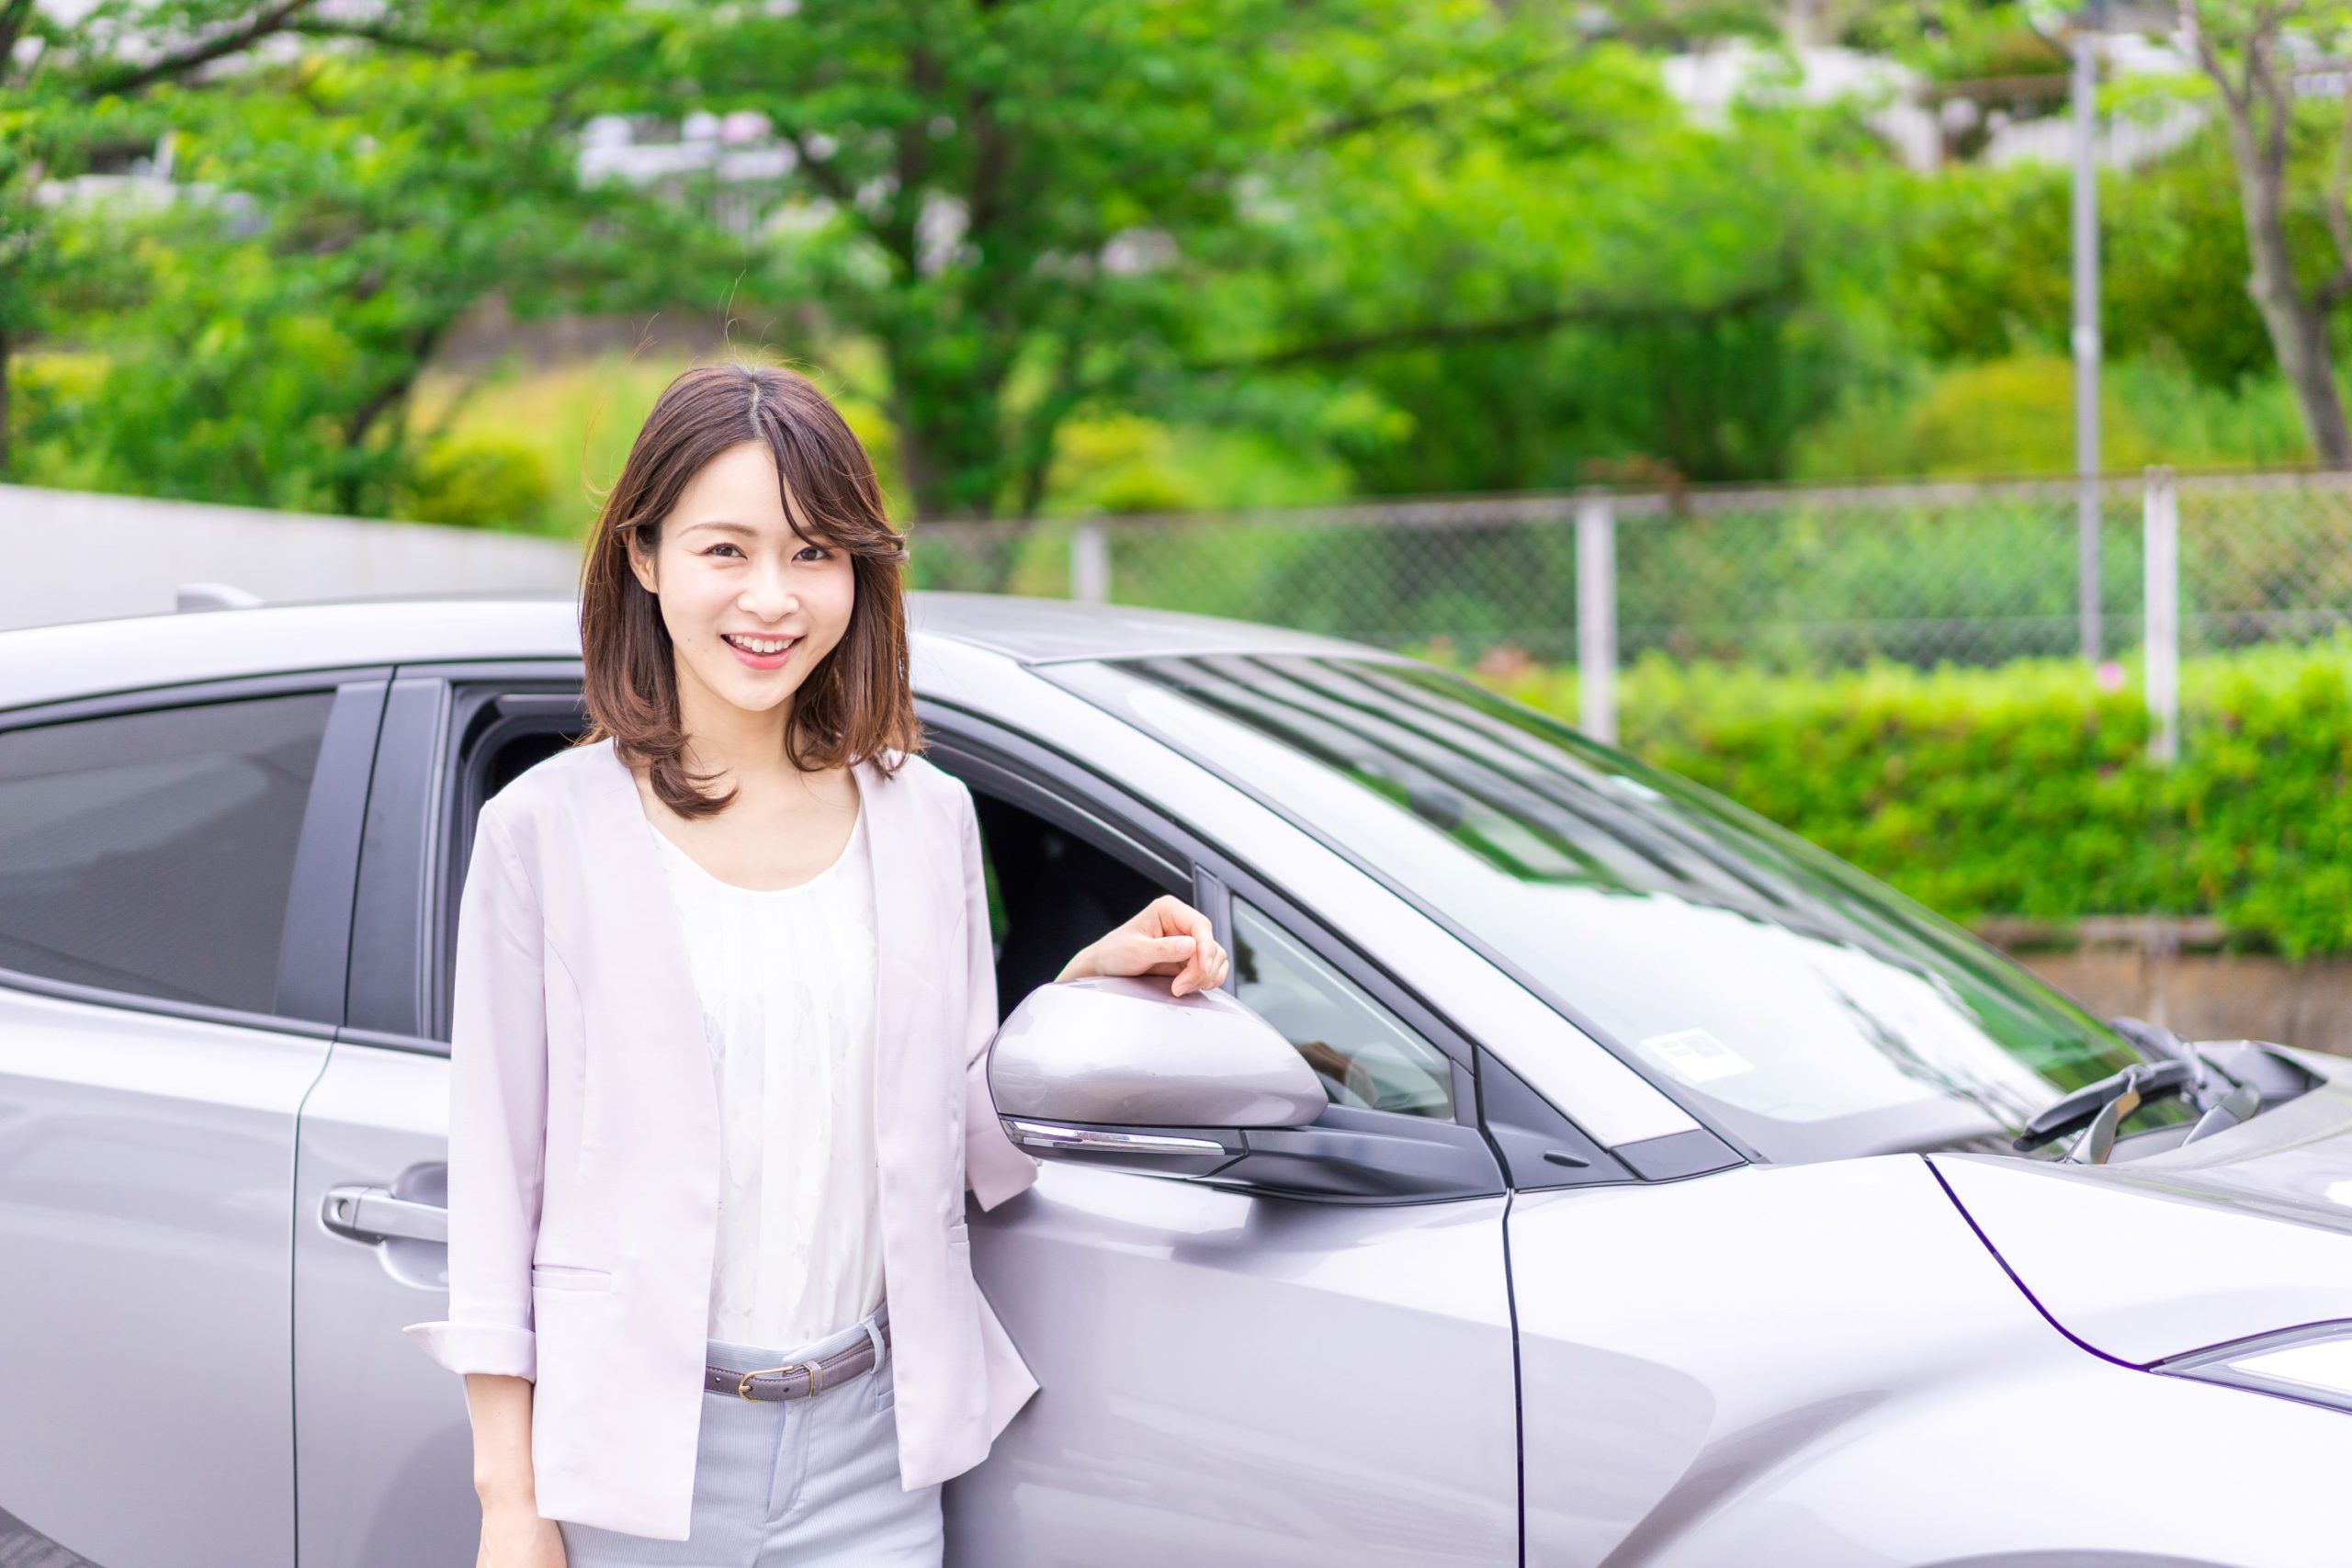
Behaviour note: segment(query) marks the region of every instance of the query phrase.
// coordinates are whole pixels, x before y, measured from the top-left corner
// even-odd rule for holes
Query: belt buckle
[[[813,1396],[820,1391],[821,1384],[821,1373],[819,1364],[812,1360],[765,1369],[759,1369],[745,1372],[739,1379],[738,1394],[748,1402],[753,1398],[749,1390],[750,1382],[755,1377],[775,1373],[786,1373],[797,1370],[807,1370],[810,1382],[807,1395]]]

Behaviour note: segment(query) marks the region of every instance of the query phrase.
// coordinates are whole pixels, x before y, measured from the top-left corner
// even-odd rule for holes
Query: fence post
[[[2179,740],[2178,684],[2179,646],[2178,509],[2172,470],[2162,466],[2147,468],[2143,494],[2144,695],[2152,724],[2148,755],[2158,765],[2170,765],[2177,760]]]
[[[1077,602],[1101,604],[1110,601],[1110,559],[1106,534],[1101,523],[1090,521],[1078,524],[1072,535],[1070,547],[1070,597]]]
[[[1611,499],[1606,492],[1595,491],[1581,494],[1577,506],[1577,664],[1579,682],[1579,728],[1590,738],[1611,745],[1617,740],[1616,684],[1618,648],[1616,626],[1615,520]]]

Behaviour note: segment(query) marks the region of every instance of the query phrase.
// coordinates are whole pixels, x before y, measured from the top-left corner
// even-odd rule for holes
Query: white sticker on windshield
[[[1703,1029],[1693,1029],[1640,1040],[1639,1048],[1667,1071],[1687,1084],[1696,1085],[1753,1070],[1753,1064]]]

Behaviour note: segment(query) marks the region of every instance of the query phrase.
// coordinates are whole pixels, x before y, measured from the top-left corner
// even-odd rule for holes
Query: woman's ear
[[[625,546],[630,569],[642,587],[650,593],[658,594],[657,577],[652,558],[641,548],[642,530],[630,529],[625,536]]]

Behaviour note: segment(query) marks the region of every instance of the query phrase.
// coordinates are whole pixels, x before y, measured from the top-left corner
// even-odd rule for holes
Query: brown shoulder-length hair
[[[582,567],[580,616],[589,728],[579,745],[612,738],[625,764],[646,770],[656,795],[673,810],[689,817],[716,815],[736,797],[707,795],[686,765],[673,647],[657,602],[628,568],[630,536],[649,558],[658,549],[663,524],[690,479],[719,454],[746,442],[764,443],[774,457],[796,534],[852,556],[855,602],[844,636],[796,690],[785,739],[786,757],[801,770],[821,770],[873,758],[888,773],[922,745],[910,685],[903,589],[906,536],[890,529],[870,457],[832,403],[808,378],[786,369],[729,365],[690,368],[667,386],[647,418],[596,522]]]

